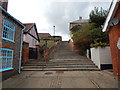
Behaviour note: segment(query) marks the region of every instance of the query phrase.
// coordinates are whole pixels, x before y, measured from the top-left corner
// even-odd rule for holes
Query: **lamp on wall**
[[[120,49],[120,39],[119,37],[117,44],[118,49]]]
[[[114,26],[119,24],[120,22],[120,20],[117,18],[113,18],[109,21],[108,25],[110,26]]]

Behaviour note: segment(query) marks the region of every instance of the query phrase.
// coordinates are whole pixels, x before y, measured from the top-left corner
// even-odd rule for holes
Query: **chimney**
[[[82,20],[82,17],[80,15],[79,20]]]
[[[2,2],[2,7],[7,11],[8,4],[8,0],[1,0]]]

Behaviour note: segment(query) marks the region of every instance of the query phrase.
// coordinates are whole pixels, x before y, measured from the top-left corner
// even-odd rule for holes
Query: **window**
[[[32,43],[33,47],[35,44],[35,40],[33,38]]]
[[[9,21],[5,18],[3,22],[2,33],[2,39],[8,40],[9,41],[14,42],[14,37],[15,29],[15,25]]]
[[[0,51],[1,51],[0,56],[0,64],[1,62],[0,67],[0,72],[10,70],[14,68],[12,68],[13,58],[13,50],[11,49],[5,48],[1,48]]]

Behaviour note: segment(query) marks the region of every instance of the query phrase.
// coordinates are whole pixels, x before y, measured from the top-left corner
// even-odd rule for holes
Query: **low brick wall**
[[[75,43],[70,40],[70,42],[69,42],[71,47],[73,51],[79,51],[79,47],[78,49],[77,45],[73,44]]]
[[[29,43],[23,42],[22,53],[22,64],[26,64],[24,63],[28,62],[29,58]]]
[[[56,45],[52,46],[53,47],[46,48],[44,49],[44,53],[43,57],[45,61],[49,61],[53,56],[53,54],[54,54],[56,50],[59,46],[61,43],[62,42],[57,42]]]

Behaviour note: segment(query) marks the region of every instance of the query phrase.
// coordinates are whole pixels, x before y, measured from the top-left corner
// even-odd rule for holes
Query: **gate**
[[[37,53],[38,54],[37,52],[37,48],[29,48],[29,59],[37,59],[37,55],[38,57]]]

